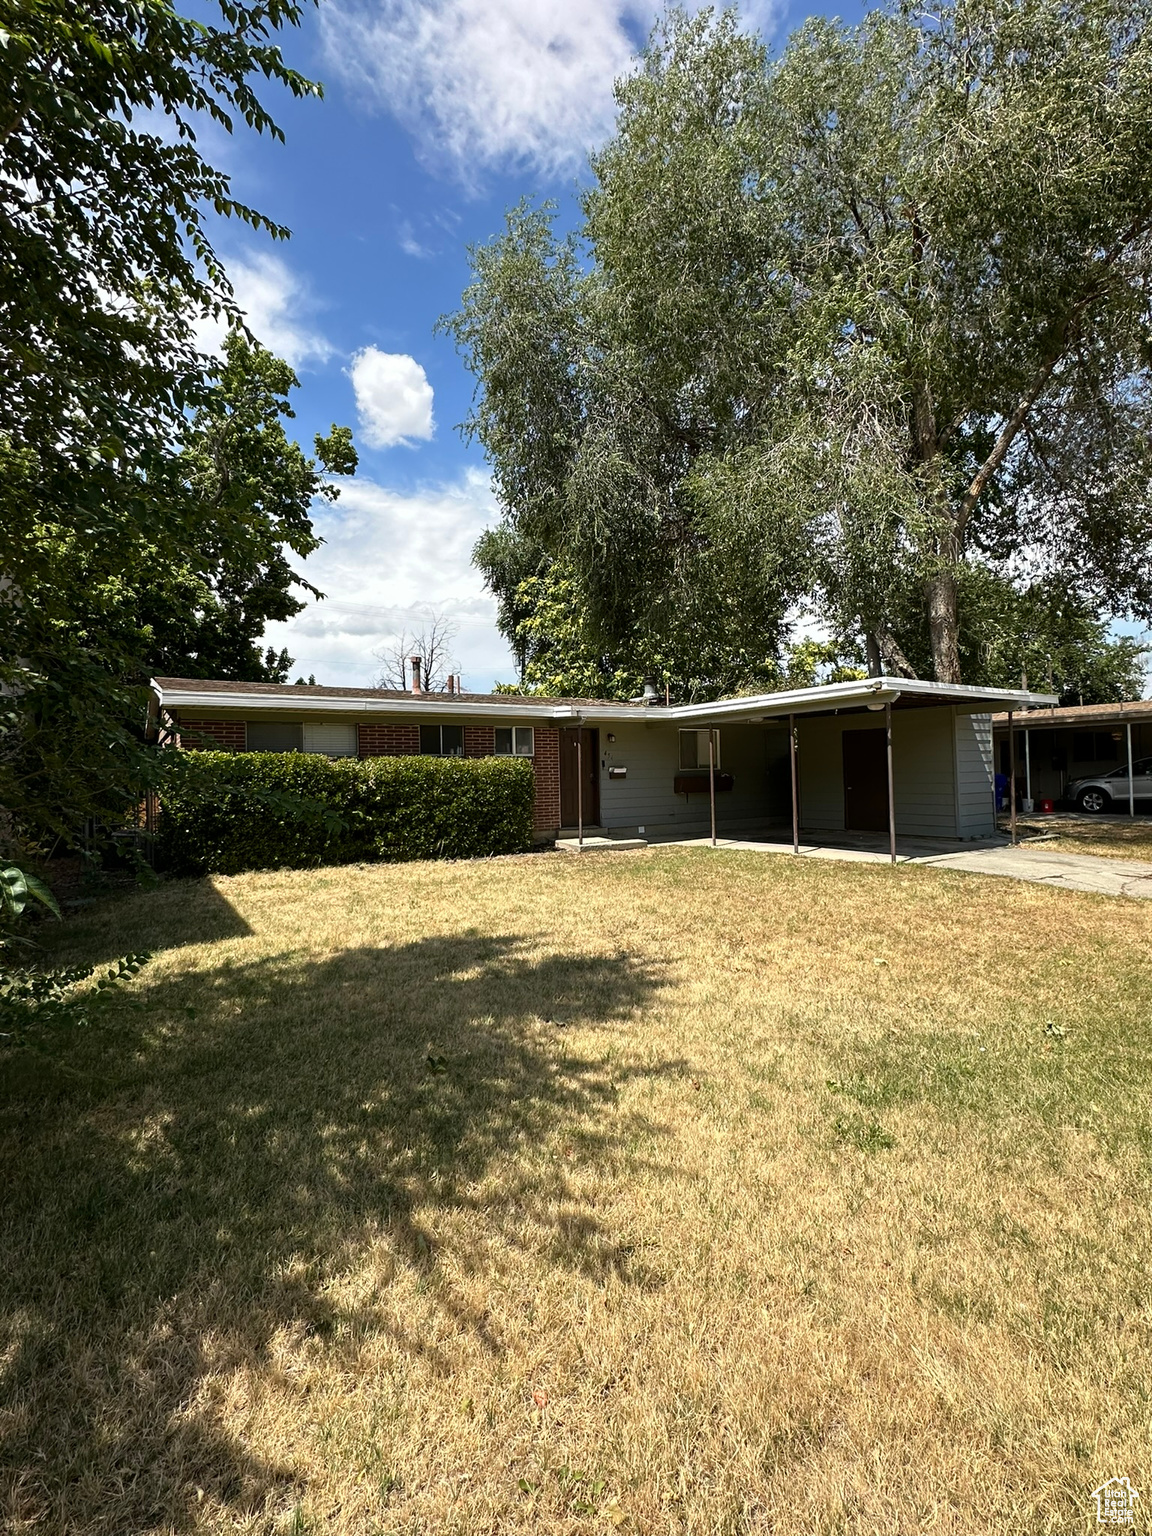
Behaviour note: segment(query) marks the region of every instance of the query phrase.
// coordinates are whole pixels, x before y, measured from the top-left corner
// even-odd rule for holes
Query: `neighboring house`
[[[1019,794],[1035,801],[1064,801],[1068,786],[1083,779],[1116,773],[1125,779],[1118,801],[1127,808],[1127,764],[1130,732],[1133,762],[1139,763],[1152,757],[1152,700],[1040,709],[1016,720],[1016,776]],[[996,753],[996,771],[1008,779],[1011,775],[1008,718],[1003,712],[993,716]]]
[[[811,831],[885,831],[888,827],[889,718],[895,825],[900,834],[974,839],[994,832],[991,709],[1055,703],[1052,696],[882,677],[701,704],[667,706],[657,698],[631,702],[438,692],[434,693],[163,678],[153,680],[157,724],[163,737],[180,745],[240,751],[313,751],[334,757],[418,754],[527,757],[536,769],[535,832],[543,842],[578,823],[626,835],[686,835],[708,829],[711,811],[709,741],[713,755],[718,826],[725,832],[792,821],[793,785],[788,721],[795,720],[796,797],[800,826]]]

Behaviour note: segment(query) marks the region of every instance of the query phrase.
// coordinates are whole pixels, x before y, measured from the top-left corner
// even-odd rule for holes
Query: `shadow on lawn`
[[[291,1493],[292,1468],[258,1463],[195,1396],[206,1377],[246,1361],[269,1366],[272,1337],[285,1328],[317,1336],[354,1366],[357,1331],[386,1328],[412,1356],[435,1348],[370,1306],[355,1315],[331,1302],[328,1285],[372,1243],[387,1245],[397,1266],[415,1266],[431,1302],[493,1352],[504,1347],[492,1324],[472,1310],[439,1261],[439,1219],[471,1235],[449,1238],[453,1270],[484,1273],[484,1244],[532,1242],[555,1263],[644,1283],[625,1248],[574,1199],[555,1150],[558,1134],[577,1158],[589,1159],[641,1126],[596,1118],[611,1108],[624,1072],[567,1047],[564,1025],[621,1021],[651,998],[657,980],[629,957],[533,956],[522,939],[457,936],[312,960],[289,956],[215,969],[141,990],[149,1024],[91,1044],[92,1075],[45,1098],[2,1100],[4,1261],[0,1286],[0,1522],[92,1536],[158,1527],[188,1528],[199,1500],[254,1515]],[[519,1184],[511,1188],[506,1164],[487,1195],[481,1180],[514,1151]]]

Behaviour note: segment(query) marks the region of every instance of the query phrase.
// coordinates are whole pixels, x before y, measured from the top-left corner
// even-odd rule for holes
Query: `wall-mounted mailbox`
[[[709,794],[710,788],[709,773],[697,771],[678,774],[674,779],[674,793],[679,794]],[[717,793],[731,791],[735,785],[732,774],[724,772],[715,772],[715,788]]]
[[[615,780],[620,779],[626,779],[627,775],[627,770],[626,766],[610,766],[607,771],[609,779]]]

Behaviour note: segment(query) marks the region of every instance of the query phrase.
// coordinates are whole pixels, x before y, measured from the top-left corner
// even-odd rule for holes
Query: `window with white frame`
[[[512,755],[530,757],[534,755],[534,728],[521,726],[496,728],[494,750],[496,755]]]
[[[463,727],[458,725],[436,724],[420,724],[420,751],[422,755],[447,756],[463,757]]]
[[[707,769],[709,765],[709,731],[705,729],[680,729],[679,734],[679,765],[681,770]],[[718,729],[712,732],[714,739],[714,762],[718,769],[720,765],[720,733]]]

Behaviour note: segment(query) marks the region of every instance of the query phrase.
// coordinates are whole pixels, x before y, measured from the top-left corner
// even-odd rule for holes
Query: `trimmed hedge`
[[[181,753],[170,762],[170,781],[161,796],[159,848],[164,868],[181,873],[236,873],[253,869],[371,861],[479,857],[525,851],[532,846],[534,779],[531,763],[517,758],[460,759],[417,756],[330,760],[315,754],[200,752]]]

